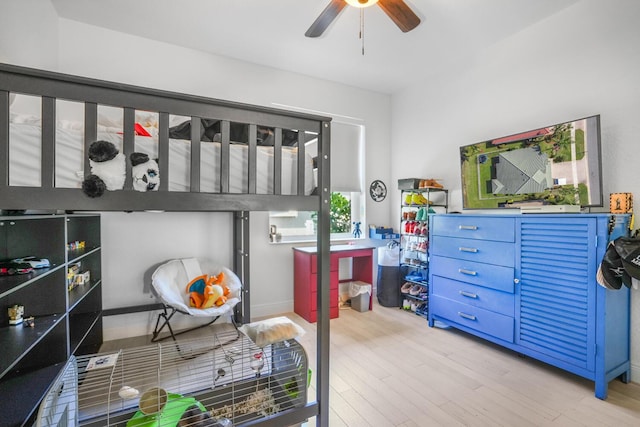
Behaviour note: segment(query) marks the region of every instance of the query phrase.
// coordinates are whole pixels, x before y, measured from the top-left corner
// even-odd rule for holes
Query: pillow
[[[238,329],[254,342],[258,347],[263,348],[271,344],[304,335],[306,331],[301,327],[286,317],[277,317],[242,325]]]

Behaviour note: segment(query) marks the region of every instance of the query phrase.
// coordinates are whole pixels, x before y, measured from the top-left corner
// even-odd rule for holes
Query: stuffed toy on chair
[[[93,198],[102,196],[106,190],[110,191],[121,190],[124,185],[126,170],[126,156],[122,155],[113,143],[106,141],[100,140],[92,143],[89,148],[88,155],[90,161],[91,173],[82,183],[82,189],[85,194]]]
[[[203,275],[196,277],[187,284],[186,290],[189,295],[189,305],[192,307],[206,309],[214,306],[220,306],[225,303],[230,292],[229,288],[224,282],[224,273],[222,271],[217,275]]]

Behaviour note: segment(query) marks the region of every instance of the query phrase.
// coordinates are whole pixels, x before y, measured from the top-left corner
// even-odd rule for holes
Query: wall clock
[[[380,202],[384,200],[387,194],[387,190],[386,186],[382,180],[376,180],[371,183],[369,191],[372,199],[377,202]]]

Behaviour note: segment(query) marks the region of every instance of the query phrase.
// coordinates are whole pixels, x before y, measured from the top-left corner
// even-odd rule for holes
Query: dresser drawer
[[[496,312],[509,316],[514,316],[515,304],[515,298],[513,293],[502,292],[497,290],[465,283],[438,276],[433,276],[431,286],[432,295],[435,296],[447,298],[461,303]]]
[[[505,242],[459,238],[455,238],[435,235],[430,243],[430,253],[433,255],[439,255],[454,258],[513,267],[515,262],[515,245],[509,242]]]
[[[433,215],[431,224],[433,235],[475,239],[511,242],[515,242],[515,219],[508,217],[501,218],[497,217],[485,217],[470,215]]]
[[[430,257],[430,271],[433,276],[439,276],[490,288],[510,293],[514,293],[514,279],[515,275],[513,267],[508,267],[481,263],[434,255]]]
[[[508,342],[514,342],[514,318],[470,305],[460,303],[446,298],[434,296],[430,299],[429,308],[433,316],[437,316]]]

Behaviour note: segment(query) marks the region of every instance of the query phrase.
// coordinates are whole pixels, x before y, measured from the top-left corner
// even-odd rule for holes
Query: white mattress
[[[23,123],[14,122],[10,124],[9,174],[10,186],[41,187],[41,128],[39,123]],[[67,124],[58,124],[56,132],[56,149],[55,186],[61,188],[80,188],[85,175],[84,170],[83,130]],[[169,178],[168,185],[169,191],[190,191],[190,160],[191,144],[188,140],[169,139],[169,172],[160,170],[160,180]],[[201,175],[200,186],[201,192],[220,193],[220,143],[212,142],[201,142]],[[248,145],[232,143],[230,147],[230,160],[229,193],[248,193]],[[273,194],[274,160],[274,148],[267,146],[257,146],[256,193],[261,194]],[[282,147],[282,195],[297,195],[297,147]],[[155,159],[158,155],[158,143],[155,137],[135,136],[135,151],[145,153]],[[307,155],[305,161],[305,194],[309,195],[315,188],[312,157]],[[111,129],[99,127],[98,139],[112,142],[122,150],[122,136]]]

